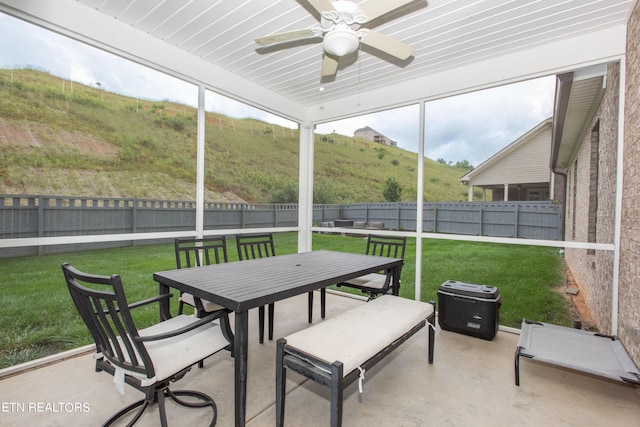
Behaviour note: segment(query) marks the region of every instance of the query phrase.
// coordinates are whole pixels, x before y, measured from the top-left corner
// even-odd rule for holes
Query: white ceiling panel
[[[270,104],[270,98],[288,99],[295,105],[310,109],[294,118],[303,119],[313,116],[312,110],[345,99],[359,98],[368,92],[375,96],[361,98],[379,99],[378,93],[382,88],[415,85],[406,91],[409,98],[422,95],[431,76],[441,76],[450,70],[462,70],[474,65],[496,60],[503,68],[509,55],[530,51],[541,56],[529,62],[538,65],[522,74],[522,78],[563,67],[562,58],[575,58],[575,66],[620,54],[623,41],[612,43],[606,40],[593,51],[585,44],[596,33],[611,34],[619,38],[622,32],[613,30],[626,25],[634,0],[431,0],[417,0],[402,8],[375,20],[364,26],[416,47],[413,56],[404,62],[364,46],[354,55],[340,59],[336,78],[323,80],[320,74],[323,52],[321,40],[287,43],[272,47],[261,48],[254,42],[255,38],[312,27],[320,22],[318,14],[305,0],[129,0],[56,0],[57,10],[49,10],[36,0],[0,0],[0,9],[57,30],[64,26],[63,33],[76,34],[86,31],[80,22],[84,19],[114,27],[101,29],[98,47],[112,46],[116,52],[127,51],[126,45],[118,38],[124,26],[142,34],[138,43],[144,44],[149,36],[158,41],[149,44],[149,51],[165,43],[169,52],[159,65],[165,70],[180,69],[179,75],[191,74],[184,70],[184,60],[174,68],[171,61],[184,57],[179,52],[190,56],[224,75],[233,76],[233,81],[246,82],[245,88],[223,87],[219,75],[201,83],[230,95],[254,85],[276,95],[248,100],[247,93],[237,96],[273,112],[281,108]],[[130,55],[144,63],[159,63],[158,57],[145,59],[143,46],[136,46],[137,50]],[[537,49],[546,46],[580,51],[579,58],[572,52]],[[72,22],[57,15],[66,11],[75,15]],[[371,102],[370,108],[384,107],[385,100]],[[194,70],[192,79],[200,81],[202,70]],[[85,35],[87,43],[97,39],[95,35]],[[471,83],[460,82],[459,88],[472,87]],[[483,76],[486,85],[491,82],[492,76]],[[515,70],[508,79],[518,79]],[[479,80],[477,76],[468,75],[470,80]]]

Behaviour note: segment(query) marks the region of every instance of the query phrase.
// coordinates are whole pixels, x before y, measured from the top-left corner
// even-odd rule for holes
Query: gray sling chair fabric
[[[614,336],[609,336],[587,331],[523,319],[520,335],[515,356],[515,382],[518,386],[520,382],[519,369],[519,361],[521,356],[538,361],[603,377],[614,380],[636,384],[640,384],[640,373],[619,340]]]

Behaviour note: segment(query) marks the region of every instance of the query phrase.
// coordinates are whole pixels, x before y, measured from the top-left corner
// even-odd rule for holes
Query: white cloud
[[[552,76],[429,102],[425,106],[425,156],[435,160],[440,158],[454,162],[465,160],[476,166],[552,115],[554,98],[555,78]],[[399,147],[412,151],[417,152],[418,138],[419,109],[417,105],[324,124],[317,127],[317,133],[329,133],[333,131],[348,136],[353,136],[355,130],[361,127],[368,126],[398,142]]]

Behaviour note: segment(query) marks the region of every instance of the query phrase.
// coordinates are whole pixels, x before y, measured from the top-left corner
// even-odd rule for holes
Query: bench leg
[[[285,400],[286,396],[285,392],[286,376],[286,368],[284,364],[284,347],[286,343],[285,339],[282,338],[277,341],[276,360],[276,427],[284,427]]]
[[[515,385],[518,386],[520,385],[519,364],[520,354],[521,348],[519,345],[516,350],[514,362],[515,376]]]
[[[343,386],[343,364],[340,362],[336,362],[332,363],[331,376],[331,427],[341,427],[342,423]]]
[[[312,323],[313,313],[313,299],[314,299],[313,295],[313,291],[312,291],[308,293],[308,323],[310,324]]]
[[[429,352],[428,357],[428,363],[433,365],[434,357],[435,335],[436,304],[434,300],[429,302],[433,307],[433,312],[431,316],[427,319],[428,337]]]

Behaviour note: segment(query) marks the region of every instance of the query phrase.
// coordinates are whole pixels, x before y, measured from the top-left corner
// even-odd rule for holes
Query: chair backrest
[[[404,256],[406,244],[406,237],[387,236],[369,235],[367,240],[366,253],[368,255],[374,255],[387,257],[404,259]]]
[[[254,259],[275,256],[275,251],[272,233],[264,233],[262,234],[249,234],[236,236],[236,240],[239,260]]]
[[[119,275],[105,276],[93,275],[81,272],[66,263],[61,266],[73,301],[82,319],[89,330],[96,344],[96,351],[113,365],[144,375],[148,378],[152,378],[155,374],[153,365],[144,345],[133,340],[140,335],[132,319]]]
[[[198,267],[204,265],[217,264],[228,261],[227,249],[225,236],[208,236],[201,238],[179,238],[174,240],[175,248],[176,264],[178,269],[192,267]]]

